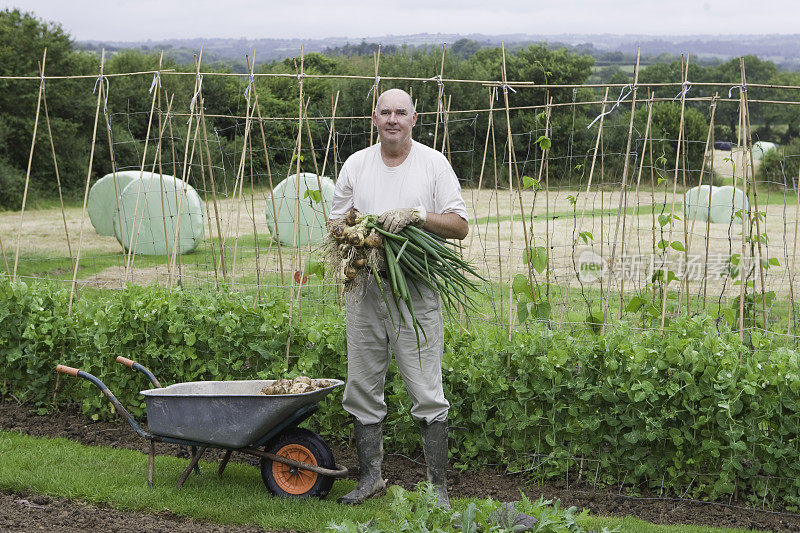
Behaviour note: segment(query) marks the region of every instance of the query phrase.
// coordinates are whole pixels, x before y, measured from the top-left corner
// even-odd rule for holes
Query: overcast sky
[[[800,0],[465,0],[461,1],[399,0],[389,3],[376,1],[348,0],[329,1],[313,0],[107,0],[1,0],[4,7],[31,11],[39,18],[60,24],[76,40],[127,41],[153,39],[210,37],[227,38],[259,38],[366,37],[420,33],[480,33],[492,35],[515,33],[546,35],[566,33],[597,34],[601,33],[663,35],[714,34],[775,34],[800,33]]]

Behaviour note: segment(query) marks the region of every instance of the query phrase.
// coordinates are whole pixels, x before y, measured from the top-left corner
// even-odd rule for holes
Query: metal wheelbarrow
[[[142,429],[136,421],[103,382],[94,376],[78,369],[62,365],[56,367],[56,371],[85,379],[98,387],[121,415],[126,419],[136,433],[149,440],[148,485],[153,486],[155,442],[171,443],[191,447],[193,457],[177,482],[177,489],[182,486],[193,469],[199,474],[198,460],[209,447],[227,450],[217,471],[221,476],[234,451],[260,458],[262,481],[272,494],[288,498],[324,497],[329,493],[335,479],[347,476],[349,470],[336,464],[332,452],[324,440],[314,432],[297,426],[316,411],[321,400],[334,389],[344,384],[342,380],[331,380],[332,386],[305,393],[269,396],[260,393],[261,389],[275,380],[215,381],[184,382],[163,387],[148,369],[132,360],[119,356],[116,361],[145,374],[156,388],[139,392],[145,397],[149,432]]]

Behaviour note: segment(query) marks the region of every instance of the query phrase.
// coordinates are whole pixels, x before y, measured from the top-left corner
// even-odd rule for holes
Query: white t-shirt
[[[443,154],[418,142],[412,140],[412,148],[403,163],[396,167],[389,167],[382,160],[379,143],[357,152],[350,156],[342,166],[336,186],[329,218],[334,219],[344,218],[351,207],[355,207],[360,213],[379,215],[389,210],[399,208],[410,208],[422,205],[426,211],[441,214],[453,212],[468,221],[468,216],[458,180],[450,164]]]

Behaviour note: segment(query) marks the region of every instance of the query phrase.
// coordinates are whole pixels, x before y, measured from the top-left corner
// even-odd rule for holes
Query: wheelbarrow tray
[[[206,444],[210,446],[233,449],[261,445],[265,437],[279,424],[302,408],[318,403],[335,388],[344,384],[341,380],[332,380],[332,386],[301,394],[273,395],[264,395],[259,392],[276,380],[206,381],[177,383],[166,387],[141,391],[145,398],[148,425],[150,432],[156,435]]]

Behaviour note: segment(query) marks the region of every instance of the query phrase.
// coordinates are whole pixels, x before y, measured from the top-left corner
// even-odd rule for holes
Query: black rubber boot
[[[428,424],[424,422],[420,422],[423,445],[423,449],[426,461],[428,481],[433,485],[437,493],[437,506],[449,510],[450,506],[447,491],[447,484],[446,475],[448,463],[448,424],[446,420]]]
[[[364,425],[355,420],[354,425],[354,438],[357,450],[359,466],[359,479],[357,488],[340,498],[337,502],[347,504],[358,504],[373,496],[386,487],[381,474],[381,466],[383,457],[382,434],[382,421],[376,424]]]

